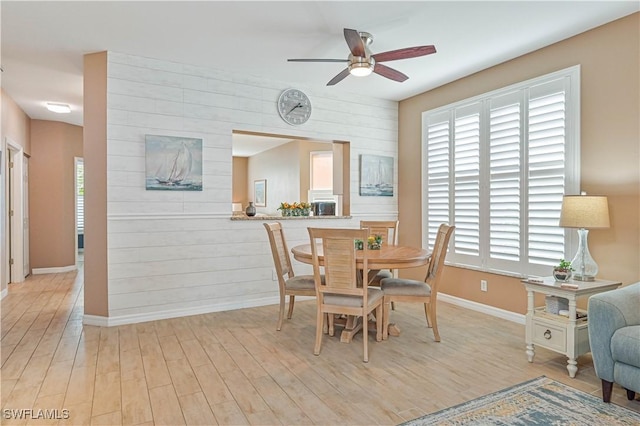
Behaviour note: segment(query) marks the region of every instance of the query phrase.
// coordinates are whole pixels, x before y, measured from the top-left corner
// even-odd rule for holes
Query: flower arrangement
[[[368,237],[367,242],[368,249],[373,250],[377,250],[381,249],[382,243],[382,236],[378,234],[376,234]],[[363,250],[363,246],[364,242],[361,240],[357,239],[356,241],[355,239],[355,246],[356,250]]]
[[[278,208],[282,212],[282,216],[309,216],[311,208],[311,204],[306,202],[296,202],[290,203],[286,202],[282,202]]]

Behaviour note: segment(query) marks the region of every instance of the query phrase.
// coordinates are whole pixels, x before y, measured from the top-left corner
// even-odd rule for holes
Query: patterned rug
[[[620,406],[604,403],[600,398],[572,388],[543,376],[500,391],[413,420],[402,424],[404,426],[451,425],[556,425],[560,426],[579,425],[631,425],[636,426],[640,425],[640,414]]]

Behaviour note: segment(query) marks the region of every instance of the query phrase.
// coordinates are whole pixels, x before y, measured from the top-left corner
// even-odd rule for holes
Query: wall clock
[[[310,118],[312,109],[310,101],[306,94],[300,90],[291,88],[283,91],[279,97],[277,106],[279,114],[284,121],[292,125],[300,125],[306,122]]]

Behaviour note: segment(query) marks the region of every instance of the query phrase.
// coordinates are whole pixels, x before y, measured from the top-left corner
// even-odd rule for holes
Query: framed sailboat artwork
[[[202,191],[202,139],[169,136],[151,135],[145,135],[145,181],[147,190],[182,191]]]
[[[359,195],[364,196],[394,196],[394,172],[393,157],[363,154],[360,157],[360,178]]]

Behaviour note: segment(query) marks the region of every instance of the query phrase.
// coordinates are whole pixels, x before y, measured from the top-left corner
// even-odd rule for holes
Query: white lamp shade
[[[607,196],[600,196],[577,195],[573,196],[564,196],[563,199],[559,224],[560,227],[577,228],[591,229],[598,228],[608,228],[610,225]]]

